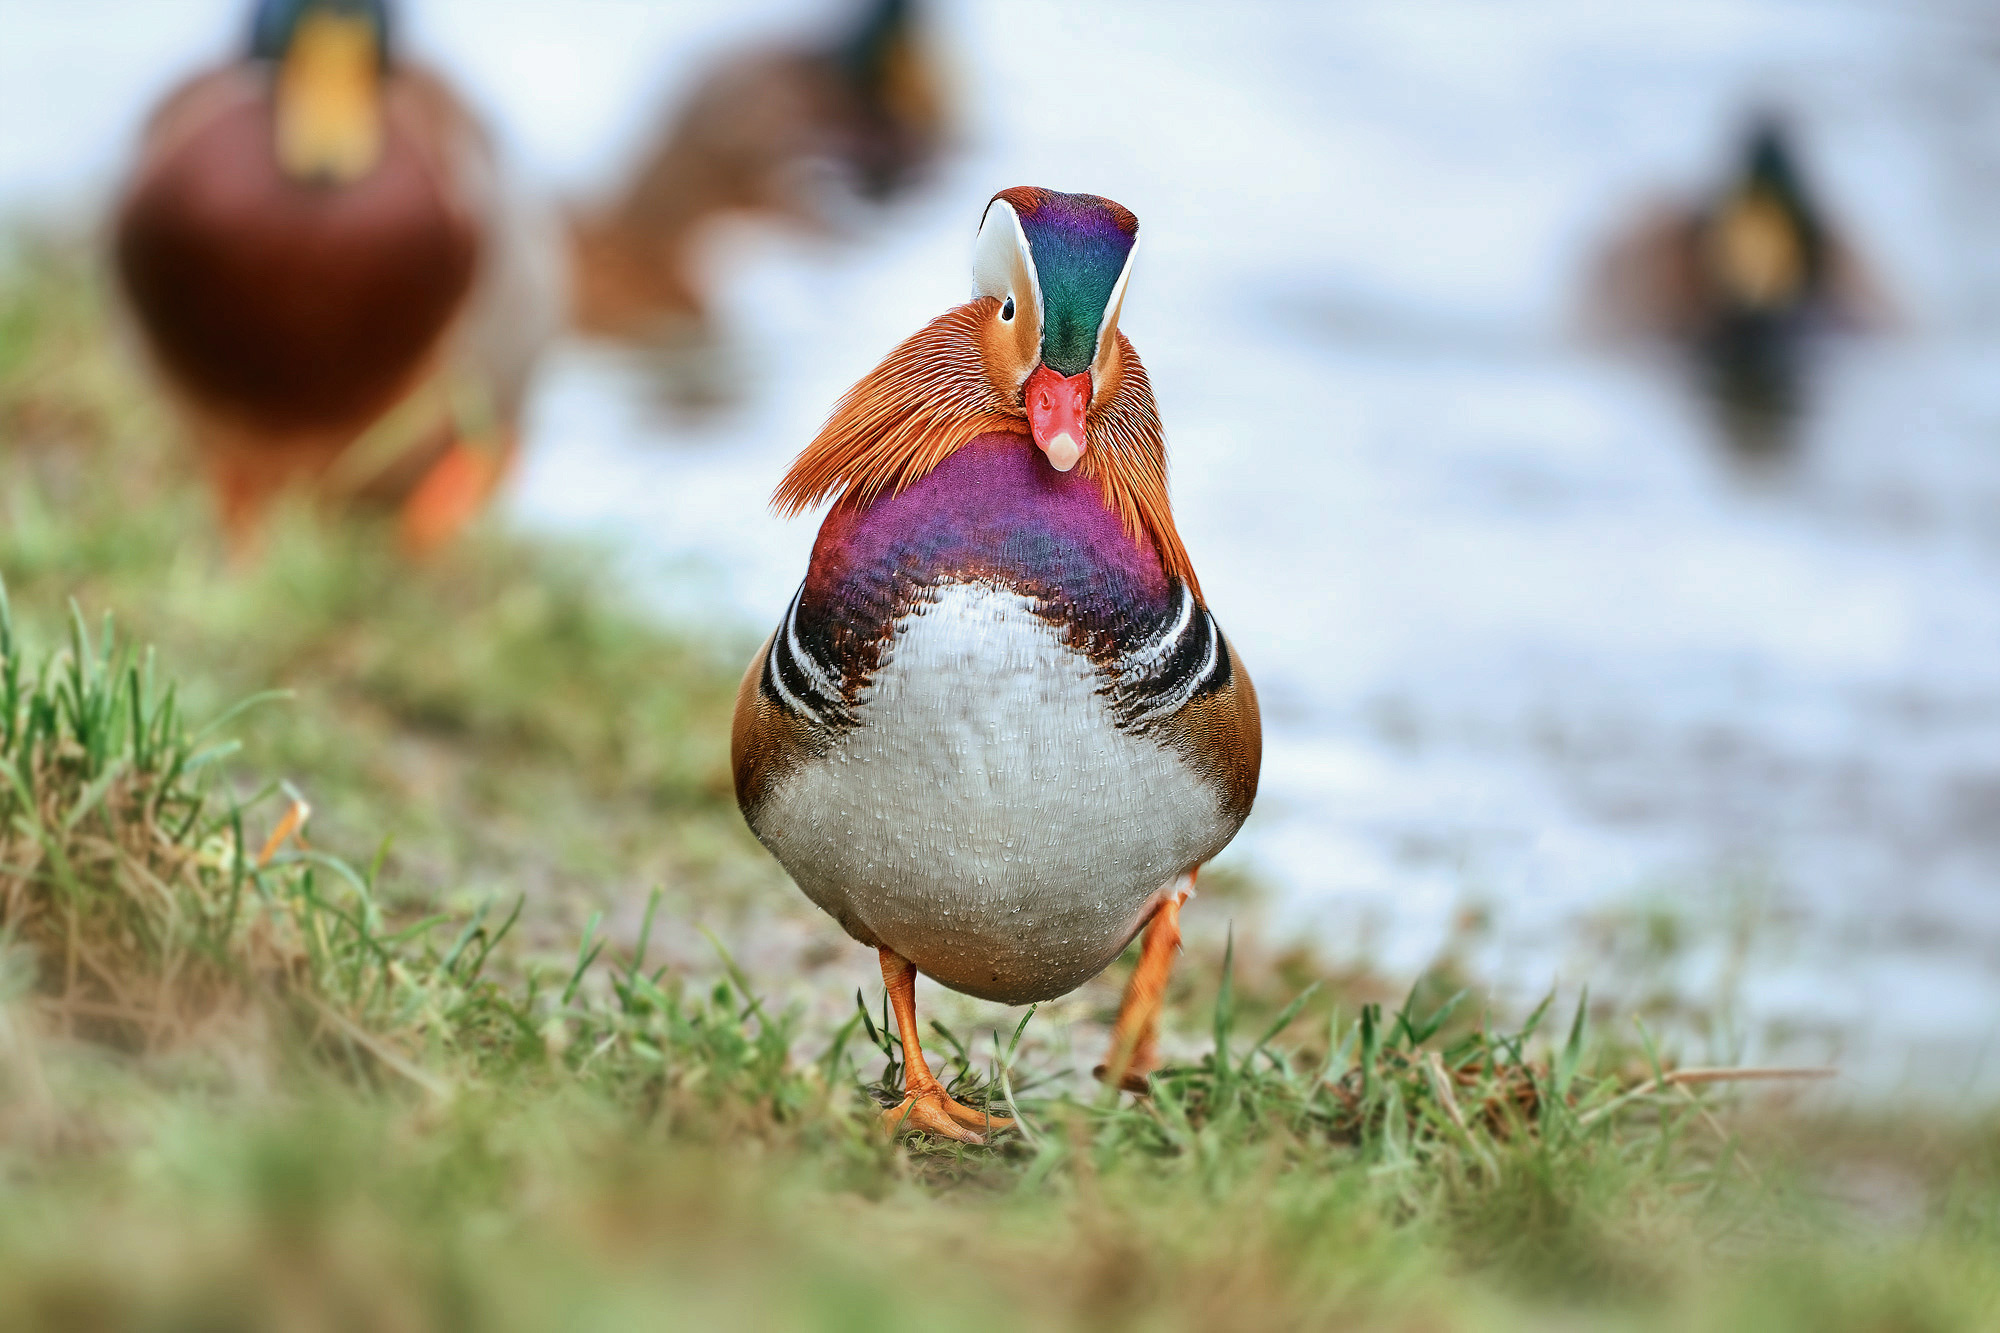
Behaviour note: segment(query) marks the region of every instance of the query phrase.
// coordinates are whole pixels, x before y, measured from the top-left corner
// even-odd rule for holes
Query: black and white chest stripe
[[[1178,713],[1200,694],[1228,685],[1230,677],[1229,654],[1218,626],[1206,608],[1199,604],[1187,584],[1180,583],[1177,609],[1157,636],[1125,653],[1112,664],[1116,679],[1106,688],[1119,726],[1126,731],[1143,732],[1155,723]]]
[[[775,634],[766,658],[761,684],[764,694],[824,732],[838,731],[854,725],[855,718],[841,688],[839,674],[822,663],[802,643],[797,630],[797,616],[805,585],[802,581]]]
[[[1161,720],[1172,717],[1202,693],[1225,687],[1230,681],[1229,653],[1215,620],[1184,583],[1180,583],[1176,609],[1157,635],[1112,659],[1104,668],[1110,678],[1102,689],[1120,729],[1141,734]],[[855,725],[858,720],[840,685],[841,672],[816,657],[798,634],[797,617],[804,590],[803,583],[786,610],[766,658],[761,683],[765,695],[822,732],[839,732]]]

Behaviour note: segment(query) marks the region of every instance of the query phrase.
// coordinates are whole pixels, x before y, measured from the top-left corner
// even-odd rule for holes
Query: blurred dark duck
[[[775,504],[793,514],[832,498],[801,587],[741,682],[731,744],[738,798],[750,827],[806,894],[860,943],[876,949],[904,1046],[906,1097],[886,1122],[970,1142],[1007,1123],[952,1099],[926,1064],[915,1015],[916,972],[977,997],[1018,1005],[1063,995],[1103,971],[1143,928],[1145,937],[1100,1078],[1142,1092],[1155,1062],[1156,1020],[1197,871],[1235,836],[1255,800],[1262,751],[1258,704],[1248,673],[1207,608],[1168,504],[1164,438],[1148,376],[1118,323],[1137,238],[1137,217],[1107,199],[1019,186],[991,199],[974,245],[974,299],[942,314],[899,346],[848,393],[781,483]]]
[[[1731,442],[1750,453],[1778,452],[1789,444],[1792,425],[1802,407],[1812,343],[1823,332],[1874,330],[1890,323],[1888,304],[1849,242],[1836,230],[1807,184],[1783,125],[1764,116],[1752,123],[1735,176],[1709,200],[1696,207],[1657,207],[1611,246],[1601,264],[1594,295],[1597,319],[1612,333],[1669,339],[1689,352]]]
[[[530,370],[560,316],[560,251],[548,230],[503,185],[490,141],[456,94],[437,76],[400,58],[384,0],[262,0],[245,57],[195,77],[172,92],[150,120],[114,216],[115,266],[130,312],[161,381],[211,468],[228,534],[239,552],[253,541],[260,516],[282,491],[305,487],[324,500],[397,509],[406,546],[424,551],[452,536],[488,499],[516,450],[518,417]]]
[[[878,202],[893,198],[921,179],[943,148],[947,126],[939,70],[916,17],[914,0],[867,0],[851,27],[833,40],[759,48],[725,59],[700,79],[624,188],[606,207],[582,212],[573,219],[574,322],[584,332],[634,341],[670,343],[700,329],[706,313],[706,286],[697,249],[708,226],[723,216],[763,216],[823,231],[829,224],[826,172],[831,169],[856,196]]]

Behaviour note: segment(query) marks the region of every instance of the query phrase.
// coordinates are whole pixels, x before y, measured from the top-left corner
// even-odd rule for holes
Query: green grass
[[[0,814],[0,1306],[23,1328],[935,1328],[940,1322],[1046,1328],[1947,1330],[2000,1327],[2000,1123],[1985,1108],[1835,1118],[1722,1087],[1674,1083],[1642,1028],[1544,1012],[1505,1024],[1434,976],[1402,1003],[1279,942],[1196,938],[1169,995],[1171,1068],[1148,1101],[1108,1097],[1068,1074],[1116,1004],[1117,975],[1028,1017],[923,991],[933,1057],[963,1097],[1016,1107],[1025,1127],[985,1148],[885,1140],[875,1121],[901,1059],[864,954],[809,908],[740,827],[724,759],[742,636],[658,625],[602,580],[597,556],[490,531],[416,570],[391,558],[381,531],[287,515],[257,568],[231,571],[190,464],[110,338],[86,266],[63,247],[19,241],[0,300]],[[305,836],[264,848],[297,797],[314,809]],[[1223,917],[1255,888],[1219,883],[1201,902]]]

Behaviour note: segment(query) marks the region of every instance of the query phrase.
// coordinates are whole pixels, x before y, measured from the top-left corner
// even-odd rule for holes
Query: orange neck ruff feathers
[[[924,476],[968,440],[987,432],[1029,433],[1025,411],[990,381],[979,335],[1000,302],[981,297],[944,313],[906,340],[841,399],[828,422],[795,461],[772,497],[779,514],[793,517],[834,496],[864,504],[885,493],[893,495]],[[1200,589],[1189,558],[1174,525],[1168,497],[1164,438],[1150,384],[1130,342],[1120,333],[1120,364],[1099,388],[1086,422],[1088,446],[1078,467],[1100,485],[1107,507],[1119,516],[1129,537],[1154,546],[1168,575],[1182,579],[1199,598]]]

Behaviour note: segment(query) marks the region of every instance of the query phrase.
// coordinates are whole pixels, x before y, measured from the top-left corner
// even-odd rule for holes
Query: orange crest
[[[925,475],[968,440],[990,432],[1029,433],[1017,386],[994,385],[982,347],[982,329],[991,328],[998,300],[981,297],[944,313],[906,340],[841,399],[826,425],[795,461],[773,495],[773,506],[781,515],[795,516],[829,499],[846,498],[864,504],[884,494],[895,494]],[[1148,378],[1129,341],[1120,333],[1118,363],[1099,385],[1087,421],[1088,447],[1079,466],[1082,474],[1098,482],[1106,503],[1134,540],[1153,544],[1168,574],[1181,579],[1200,597],[1199,585],[1172,518],[1167,486],[1164,437]]]

